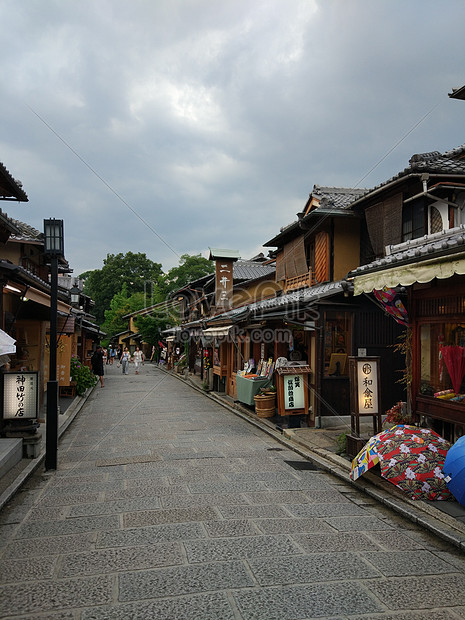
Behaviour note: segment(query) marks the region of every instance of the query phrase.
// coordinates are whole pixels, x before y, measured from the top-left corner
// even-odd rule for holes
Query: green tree
[[[94,312],[98,323],[102,324],[105,319],[105,311],[110,309],[111,301],[117,293],[121,292],[124,284],[127,286],[128,296],[138,292],[146,294],[161,283],[162,267],[160,263],[156,263],[147,258],[146,253],[138,253],[128,252],[124,254],[108,254],[101,269],[86,272],[80,276],[84,279],[84,293],[93,299],[95,303]]]
[[[209,260],[203,257],[199,254],[195,255],[184,254],[180,257],[179,266],[171,268],[166,275],[164,279],[168,293],[179,289],[187,284],[214,272],[214,264]]]
[[[124,317],[133,312],[141,309],[145,307],[145,298],[144,293],[139,292],[132,295],[128,295],[128,286],[124,283],[121,291],[115,294],[110,303],[110,308],[105,311],[105,320],[101,328],[107,333],[110,340],[115,335],[128,329],[128,319]]]

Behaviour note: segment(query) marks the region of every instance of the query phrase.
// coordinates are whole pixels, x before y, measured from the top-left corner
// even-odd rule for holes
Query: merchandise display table
[[[267,387],[271,384],[271,379],[267,377],[253,378],[248,378],[238,375],[236,376],[237,396],[237,400],[245,404],[254,405],[254,396],[259,393],[262,388]]]

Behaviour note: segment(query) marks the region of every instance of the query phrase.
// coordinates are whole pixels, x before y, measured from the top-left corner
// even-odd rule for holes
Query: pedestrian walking
[[[131,356],[129,351],[127,347],[125,347],[121,357],[122,373],[126,375],[130,374],[129,373],[129,363],[131,360]]]
[[[117,352],[118,366],[118,368],[121,363],[121,358],[123,353],[123,349],[121,345],[119,345],[118,348]]]
[[[93,354],[91,358],[91,362],[92,372],[99,377],[100,382],[102,389],[104,386],[104,352],[103,348],[99,345]]]
[[[110,353],[110,364],[113,365],[115,359],[117,354],[115,346],[111,346]]]
[[[136,347],[136,349],[133,355],[133,360],[135,368],[135,374],[139,374],[139,369],[141,364],[143,364],[144,360],[145,359],[142,351],[140,351],[139,347]]]

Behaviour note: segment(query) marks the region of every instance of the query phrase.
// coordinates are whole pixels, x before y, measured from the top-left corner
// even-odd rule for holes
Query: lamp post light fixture
[[[80,303],[80,295],[81,291],[75,283],[73,287],[70,290],[70,302],[72,306],[78,307]]]
[[[47,386],[46,431],[46,445],[45,466],[46,470],[57,469],[58,423],[58,392],[57,369],[57,308],[58,286],[58,258],[64,254],[63,220],[47,219],[44,222],[44,253],[50,260],[50,283],[51,287],[50,298],[50,345],[49,378]]]

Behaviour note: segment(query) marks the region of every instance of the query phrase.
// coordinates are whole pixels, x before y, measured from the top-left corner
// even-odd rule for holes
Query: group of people
[[[110,352],[110,362],[107,361],[107,352],[100,344],[96,349],[91,358],[92,371],[99,379],[101,387],[104,388],[104,367],[106,363],[113,364],[114,357],[118,359],[118,367],[121,366],[123,374],[128,375],[129,373],[129,362],[134,362],[135,374],[139,374],[140,366],[144,363],[145,359],[143,352],[137,347],[132,356],[127,346],[123,349],[121,346],[117,351],[114,347],[109,350],[114,353],[113,357]]]

